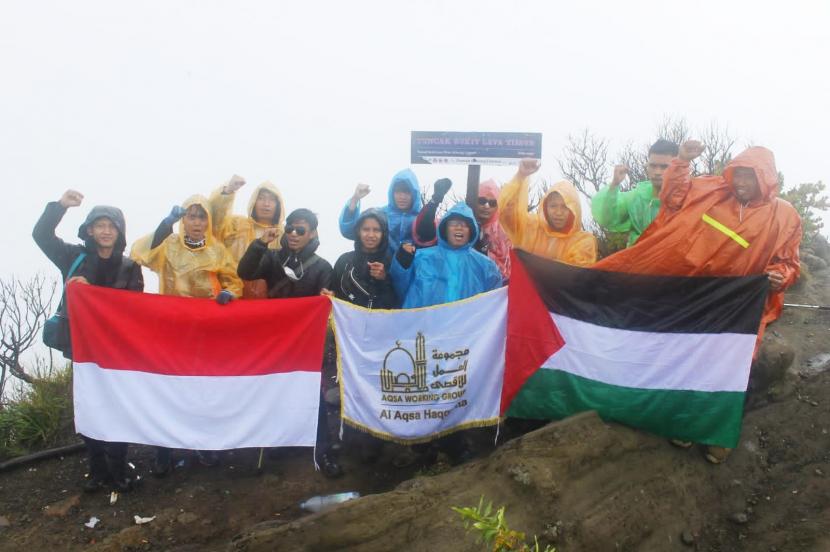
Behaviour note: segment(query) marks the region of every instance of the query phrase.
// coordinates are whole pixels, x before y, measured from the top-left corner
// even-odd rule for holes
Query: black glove
[[[437,203],[435,204],[440,204],[443,200],[445,196],[450,189],[452,185],[452,181],[447,178],[441,178],[434,183],[434,192],[432,196],[431,201]]]

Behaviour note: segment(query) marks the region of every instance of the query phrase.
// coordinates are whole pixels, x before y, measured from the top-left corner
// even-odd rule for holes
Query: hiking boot
[[[705,456],[706,460],[713,464],[721,464],[728,458],[732,451],[732,449],[722,447],[712,446],[708,446],[706,449]]]
[[[113,483],[113,489],[121,493],[125,493],[129,492],[133,490],[133,483],[132,479],[125,477],[119,479],[115,479]]]
[[[200,464],[206,467],[213,467],[219,465],[219,457],[216,451],[208,450],[210,451],[197,451],[196,453],[198,460]]]
[[[93,493],[105,487],[108,481],[104,478],[96,477],[91,477],[83,484],[82,489],[84,493]]]
[[[159,478],[163,478],[169,475],[172,469],[172,463],[169,455],[165,455],[167,456],[159,457],[157,456],[154,462],[152,472],[155,477]]]
[[[323,474],[328,478],[336,478],[342,476],[344,472],[337,460],[333,455],[326,453],[319,455],[318,464]]]

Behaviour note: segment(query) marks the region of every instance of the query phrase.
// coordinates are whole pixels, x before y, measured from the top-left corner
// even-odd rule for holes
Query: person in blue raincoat
[[[402,308],[411,308],[429,306],[458,300],[501,287],[502,276],[493,260],[472,248],[478,239],[479,228],[471,209],[463,200],[451,208],[438,226],[438,246],[416,250],[410,245],[405,245],[398,250],[391,268],[392,282],[399,298],[403,298]]]
[[[386,214],[389,229],[388,242],[389,251],[394,254],[402,243],[412,243],[414,222],[422,206],[419,184],[416,175],[409,169],[404,169],[394,175],[390,184],[388,192],[388,204],[380,209]],[[344,207],[339,219],[340,232],[343,237],[350,240],[355,240],[355,222],[360,215],[360,200],[370,192],[369,186],[365,184],[358,184],[353,195]]]

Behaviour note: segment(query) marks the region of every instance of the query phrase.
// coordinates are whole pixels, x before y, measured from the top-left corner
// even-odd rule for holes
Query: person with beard
[[[246,215],[233,215],[232,210],[236,192],[245,184],[245,179],[235,175],[226,184],[216,189],[209,197],[213,232],[217,239],[224,244],[233,257],[234,265],[238,263],[252,241],[262,236],[267,229],[276,228],[278,237],[269,243],[270,249],[279,250],[284,227],[285,213],[283,197],[278,188],[270,182],[265,181],[254,189],[247,206]],[[267,296],[267,285],[261,280],[244,281],[242,298],[263,298]]]
[[[200,298],[213,298],[222,305],[242,294],[242,281],[237,277],[233,259],[225,246],[217,242],[211,231],[211,216],[207,199],[202,196],[194,195],[186,200],[182,206],[174,206],[169,215],[162,220],[155,232],[142,237],[133,244],[130,255],[133,260],[157,273],[159,277],[159,294]],[[158,446],[153,475],[164,478],[170,472],[172,465],[171,450]],[[216,466],[219,462],[217,451],[196,451],[199,462],[206,466]],[[180,219],[180,233],[174,233],[173,226]]]
[[[78,231],[78,237],[84,241],[84,245],[68,244],[56,236],[55,231],[67,209],[81,205],[83,194],[74,190],[66,190],[58,202],[50,202],[34,227],[33,238],[38,246],[61,272],[64,282],[71,270],[73,275],[68,281],[141,292],[144,286],[141,267],[123,255],[126,245],[126,226],[124,216],[119,208],[108,206],[94,206]],[[127,443],[105,442],[82,435],[89,457],[89,478],[84,485],[84,491],[93,492],[111,483],[116,490],[124,492],[131,490],[133,482],[126,475]],[[71,350],[66,350],[64,356],[71,359]]]
[[[281,249],[275,250],[270,248],[268,244],[277,239],[278,231],[275,227],[267,229],[262,236],[252,242],[240,260],[237,272],[243,280],[264,279],[268,287],[268,298],[291,298],[315,296],[331,287],[332,267],[328,262],[316,254],[319,244],[317,229],[318,217],[308,209],[300,208],[290,213],[286,219],[285,231],[281,238]],[[315,450],[317,463],[327,477],[339,477],[343,472],[331,445],[324,400],[321,388],[317,440]]]

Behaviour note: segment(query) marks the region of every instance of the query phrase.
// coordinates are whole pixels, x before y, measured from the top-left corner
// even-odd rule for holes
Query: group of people
[[[592,212],[596,222],[610,232],[628,232],[627,248],[598,262],[596,237],[585,229],[578,191],[568,180],[555,183],[545,194],[534,213],[529,211],[529,177],[539,169],[538,160],[522,159],[514,177],[501,189],[494,180],[468,183],[466,198],[438,216],[439,208],[452,184],[447,178],[436,181],[431,199],[424,205],[417,177],[409,168],[396,173],[389,184],[387,205],[363,210],[361,202],[370,190],[360,183],[338,217],[341,235],[354,241],[354,249],[340,256],[333,267],[319,255],[318,216],[303,207],[288,213],[279,189],[267,181],[253,190],[244,215],[233,215],[234,198],[246,181],[235,176],[208,197],[197,195],[174,207],[153,232],[137,240],[126,257],[126,225],[122,212],[115,207],[95,206],[77,232],[84,245],[67,245],[54,232],[67,209],[82,204],[83,194],[69,189],[58,201],[49,203],[32,233],[38,246],[61,271],[65,280],[142,292],[142,265],[158,273],[160,294],[214,299],[221,304],[234,299],[292,298],[325,294],[371,309],[415,308],[454,301],[503,286],[511,276],[510,249],[516,248],[563,263],[606,270],[654,274],[730,276],[767,273],[771,287],[761,328],[779,316],[783,302],[783,290],[798,278],[801,222],[793,206],[776,196],[778,174],[771,151],[761,147],[748,148],[727,166],[721,176],[691,177],[689,164],[703,152],[703,144],[691,140],[679,146],[661,139],[649,149],[646,180],[621,191],[627,168],[616,166],[612,182],[593,197]],[[85,438],[90,458],[90,478],[84,486],[91,491],[111,483],[123,491],[132,485],[125,473],[126,445]],[[322,397],[315,459],[325,475],[335,477],[343,472],[331,446]],[[153,472],[162,477],[171,470],[170,450],[159,448]],[[197,458],[208,466],[218,462],[214,451],[200,451]],[[729,451],[710,447],[710,461],[721,462]]]

